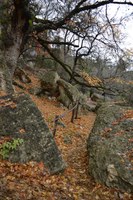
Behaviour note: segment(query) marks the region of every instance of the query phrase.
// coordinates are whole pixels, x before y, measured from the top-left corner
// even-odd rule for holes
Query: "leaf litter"
[[[71,113],[68,113],[62,120],[66,127],[58,126],[55,138],[56,143],[61,153],[63,158],[67,162],[67,167],[65,171],[57,175],[50,175],[44,164],[42,162],[38,163],[32,161],[26,164],[21,164],[11,163],[5,160],[0,160],[0,200],[115,200],[119,199],[126,200],[132,200],[133,196],[129,194],[120,191],[116,189],[111,189],[107,187],[95,182],[93,178],[89,176],[88,165],[87,139],[90,132],[93,126],[95,119],[95,114],[91,112],[86,113],[88,114],[81,114],[80,112],[79,118],[74,121],[74,123],[70,123],[71,117]],[[56,115],[60,115],[66,111],[67,109],[54,99],[49,98],[45,97],[38,97],[31,95],[32,99],[38,107],[41,112],[51,131],[52,131],[54,126],[53,121]]]

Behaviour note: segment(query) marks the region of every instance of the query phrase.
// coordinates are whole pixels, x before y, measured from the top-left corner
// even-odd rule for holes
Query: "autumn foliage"
[[[21,164],[11,163],[5,160],[1,159],[0,166],[0,199],[2,200],[6,199],[11,200],[50,200],[104,200],[115,200],[120,195],[126,200],[131,200],[132,196],[126,193],[121,193],[118,191],[113,189],[109,189],[106,187],[96,183],[94,181],[89,175],[88,170],[88,155],[86,145],[86,141],[91,130],[95,119],[95,114],[90,112],[87,114],[81,114],[80,112],[79,118],[74,121],[74,123],[70,122],[71,117],[71,113],[68,113],[62,120],[66,127],[58,126],[55,138],[56,143],[64,159],[67,163],[67,168],[63,173],[56,175],[50,175],[48,171],[45,166],[45,163],[30,162],[26,164]],[[63,107],[60,103],[53,99],[44,96],[42,97],[38,97],[31,95],[32,100],[34,101],[40,110],[50,129],[53,130],[54,125],[53,121],[56,115],[60,115],[67,111],[67,108]],[[37,79],[35,77],[31,77],[32,81],[27,88],[28,89],[34,85],[34,86],[39,84]],[[132,114],[133,113],[127,112],[124,117]],[[4,143],[4,138],[0,138],[0,142]],[[16,88],[17,92],[21,89]],[[5,141],[8,141],[8,138],[5,138]]]

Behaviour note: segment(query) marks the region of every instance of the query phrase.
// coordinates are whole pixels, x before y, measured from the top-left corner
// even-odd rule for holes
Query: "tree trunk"
[[[6,93],[11,94],[9,93],[14,93],[14,90],[12,82],[13,81],[13,77],[15,70],[17,66],[18,58],[19,58],[21,42],[19,40],[19,43],[18,43],[14,41],[13,43],[15,43],[9,48],[2,52],[1,58],[0,73],[1,85],[2,91],[3,89]]]
[[[13,93],[14,91],[12,83],[12,77],[10,72],[6,63],[6,59],[5,58],[1,56],[0,63],[0,82],[1,90],[2,90],[9,94]]]
[[[29,15],[26,15],[26,13],[28,5],[28,0],[23,1],[21,0],[14,0],[14,7],[11,7],[13,5],[8,4],[8,7],[6,7],[7,15],[6,14],[7,20],[7,22],[5,19],[6,27],[4,23],[0,24],[1,26],[1,33],[2,39],[0,64],[0,85],[2,90],[9,94],[14,93],[14,90],[12,82],[14,73],[17,66],[18,59],[21,51],[24,44],[24,39],[28,29],[29,25]],[[10,9],[12,8],[12,13],[8,14],[9,9],[10,6]]]

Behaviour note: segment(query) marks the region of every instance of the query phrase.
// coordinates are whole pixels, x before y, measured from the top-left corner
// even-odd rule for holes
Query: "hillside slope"
[[[30,95],[33,100],[36,104],[40,110],[50,129],[52,131],[54,127],[54,119],[56,115],[60,115],[64,113],[64,117],[62,119],[62,123],[66,127],[58,126],[56,131],[55,140],[64,159],[68,165],[66,170],[61,174],[50,176],[43,163],[32,162],[25,164],[12,164],[7,161],[1,160],[0,165],[0,200],[29,200],[94,200],[117,200],[115,199],[131,200],[133,197],[125,193],[125,194],[113,189],[109,189],[106,187],[96,183],[94,181],[88,174],[88,158],[86,145],[86,141],[94,123],[95,119],[95,113],[89,112],[86,114],[79,114],[79,118],[74,121],[74,123],[70,123],[71,117],[71,113],[57,101],[46,96],[41,97],[37,97],[33,95]],[[33,87],[33,86],[38,85],[38,80],[34,77],[32,77],[32,83],[25,87],[27,88],[24,92],[28,93],[28,88]],[[16,91],[23,92],[23,91],[16,87]],[[2,92],[0,95],[4,95]],[[2,141],[0,138],[0,143]]]

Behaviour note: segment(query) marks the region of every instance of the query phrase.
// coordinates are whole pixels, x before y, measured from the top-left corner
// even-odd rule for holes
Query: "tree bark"
[[[1,48],[1,56],[0,61],[1,59],[0,70],[0,81],[1,89],[5,91],[5,92],[9,94],[14,93],[14,90],[12,82],[13,82],[13,77],[17,64],[20,53],[24,44],[24,39],[28,29],[29,25],[29,15],[26,15],[25,11],[26,11],[28,3],[28,0],[27,0],[27,4],[25,3],[26,1],[18,0],[14,0],[14,4],[10,6],[12,6],[13,7],[11,13],[6,15],[8,21],[5,21],[6,25],[5,27],[5,24],[0,24],[1,26],[2,43]],[[7,10],[5,11],[9,11],[7,6]]]
[[[5,91],[6,93],[10,94],[14,92],[14,87],[13,89],[11,74],[6,63],[6,58],[2,55],[1,54],[0,61],[0,82],[1,90]]]
[[[1,77],[0,76],[1,80],[1,85],[2,91],[3,89],[6,93],[11,94],[9,93],[14,93],[14,90],[12,82],[13,81],[13,77],[15,70],[16,69],[19,56],[20,52],[20,47],[21,43],[17,44],[18,43],[14,41],[14,44],[8,49],[4,50],[4,52],[2,52],[1,61],[0,71]]]

